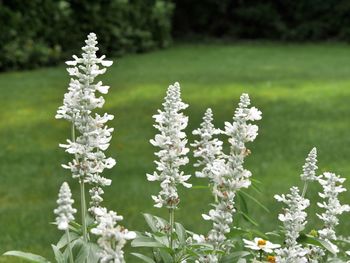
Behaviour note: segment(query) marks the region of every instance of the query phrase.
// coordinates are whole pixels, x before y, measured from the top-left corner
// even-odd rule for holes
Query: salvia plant
[[[150,142],[156,149],[155,171],[145,175],[148,181],[159,183],[160,191],[152,196],[156,208],[168,210],[169,217],[165,219],[155,215],[144,213],[144,218],[150,229],[149,231],[129,231],[120,224],[124,217],[103,206],[104,187],[111,185],[112,180],[102,176],[103,170],[112,168],[117,163],[113,158],[106,156],[105,152],[108,148],[112,137],[113,128],[107,126],[107,122],[113,119],[113,115],[107,113],[100,115],[95,111],[103,107],[105,101],[103,95],[108,93],[109,87],[96,80],[98,76],[104,74],[113,63],[102,56],[98,56],[97,38],[94,33],[89,33],[80,57],[74,55],[72,60],[66,62],[68,72],[71,77],[67,93],[64,96],[63,105],[58,108],[56,118],[65,120],[70,124],[71,136],[60,146],[71,156],[71,160],[61,166],[70,172],[72,179],[66,180],[79,185],[80,192],[79,203],[75,202],[68,183],[64,181],[59,190],[57,201],[57,207],[53,212],[56,217],[54,223],[62,234],[57,244],[51,246],[56,262],[121,263],[125,262],[124,247],[129,240],[136,251],[132,253],[134,261],[152,263],[214,263],[245,262],[295,263],[350,262],[350,238],[337,233],[336,228],[340,221],[340,215],[350,211],[350,205],[340,203],[339,195],[346,190],[343,185],[345,179],[331,172],[326,172],[317,176],[317,151],[314,147],[307,156],[300,176],[302,187],[292,186],[288,194],[277,194],[273,197],[284,206],[278,217],[281,226],[268,233],[262,232],[254,219],[249,216],[247,203],[248,199],[267,211],[269,210],[245,189],[251,187],[255,192],[259,192],[259,181],[252,178],[252,174],[244,165],[245,158],[250,155],[249,144],[255,140],[258,134],[258,127],[254,122],[262,118],[262,112],[252,105],[248,94],[242,94],[230,122],[225,122],[223,130],[215,127],[213,111],[209,108],[205,111],[202,123],[192,133],[196,138],[192,143],[188,143],[186,132],[188,118],[185,114],[188,104],[182,101],[180,84],[176,82],[168,87],[162,108],[153,116],[157,133]],[[211,209],[201,218],[211,223],[211,229],[203,233],[195,233],[187,229],[177,221],[176,212],[181,205],[178,187],[191,188],[190,177],[185,171],[189,164],[190,148],[195,160],[195,176],[202,179],[207,185],[212,197]],[[309,184],[318,184],[321,190],[316,206],[320,209],[316,215],[319,220],[318,224],[308,225],[307,209],[312,203],[308,198]],[[50,262],[42,256],[20,251],[8,251],[4,255],[18,257],[31,262],[44,263]],[[81,211],[77,219],[77,209]]]

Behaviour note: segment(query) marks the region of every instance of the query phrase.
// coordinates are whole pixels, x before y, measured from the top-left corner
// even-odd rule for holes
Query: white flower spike
[[[219,141],[212,142],[215,146],[215,155],[216,159],[211,161],[210,170],[210,175],[213,182],[213,194],[216,200],[214,208],[210,210],[208,214],[201,215],[205,220],[209,220],[213,222],[213,227],[208,234],[208,239],[209,243],[213,244],[215,249],[225,249],[226,234],[230,232],[230,227],[233,221],[233,215],[235,211],[235,197],[238,190],[249,187],[251,183],[250,178],[251,172],[243,168],[244,158],[248,155],[249,151],[245,144],[254,140],[257,135],[258,127],[248,122],[261,119],[261,112],[254,107],[250,107],[250,100],[248,94],[242,94],[237,108],[236,108],[232,123],[225,122],[225,130],[221,132],[229,137],[230,151],[228,155],[220,154],[221,149]],[[204,134],[202,125],[201,137]],[[211,134],[215,133],[212,127]],[[214,159],[213,152],[211,158]]]
[[[100,176],[104,169],[111,169],[116,163],[114,159],[106,156],[104,152],[109,147],[109,143],[112,137],[113,128],[107,127],[106,123],[114,118],[114,116],[106,113],[102,116],[92,111],[103,106],[105,102],[103,96],[97,96],[97,92],[104,94],[108,93],[109,86],[103,86],[101,81],[95,83],[95,78],[99,75],[105,73],[107,67],[111,66],[113,62],[105,60],[105,56],[97,57],[97,38],[94,33],[90,33],[85,41],[86,45],[82,49],[83,53],[81,58],[74,55],[73,60],[65,62],[69,66],[67,70],[72,77],[69,85],[68,92],[64,95],[63,105],[59,107],[56,116],[59,119],[63,118],[72,123],[72,140],[67,140],[67,144],[60,144],[61,147],[74,156],[72,161],[62,166],[72,172],[73,178],[77,178],[81,181],[89,184],[93,187],[89,192],[91,195],[90,212],[94,211],[94,208],[98,207],[102,199],[101,195],[103,191],[101,187],[111,185],[111,180]],[[77,129],[77,136],[74,134]]]
[[[307,157],[305,161],[305,163],[303,167],[303,172],[301,175],[301,179],[306,182],[317,181],[318,177],[316,176],[317,164],[317,149],[314,147],[310,152]]]
[[[317,203],[319,207],[325,209],[325,212],[320,215],[316,215],[324,222],[324,228],[318,231],[320,238],[331,241],[333,240],[337,240],[335,228],[339,223],[338,217],[345,212],[350,212],[350,205],[341,205],[338,198],[339,194],[346,191],[342,184],[344,183],[345,179],[338,176],[333,173],[325,172],[319,180],[318,180],[323,188],[323,193],[319,193],[319,196],[325,200],[321,203]]]
[[[57,202],[58,206],[59,207],[53,211],[57,215],[56,219],[56,223],[58,227],[59,230],[67,230],[69,227],[69,223],[74,220],[74,215],[77,211],[71,206],[74,202],[68,183],[64,182],[60,188]]]
[[[213,115],[212,111],[209,107],[205,113],[203,117],[203,121],[200,125],[201,127],[193,131],[192,134],[200,136],[200,139],[195,141],[191,145],[194,149],[194,157],[199,158],[194,166],[197,167],[203,167],[201,171],[196,171],[196,176],[202,178],[208,178],[212,184],[215,179],[213,177],[217,176],[216,170],[216,166],[217,160],[222,154],[222,142],[217,138],[213,137],[221,133],[220,129],[216,129],[213,124]]]
[[[277,262],[285,263],[298,262],[302,263],[307,262],[306,254],[308,253],[308,250],[303,248],[299,243],[298,245],[297,239],[301,231],[303,231],[307,222],[306,221],[307,214],[304,210],[309,206],[310,202],[299,194],[299,189],[296,187],[292,187],[290,190],[290,194],[284,195],[275,195],[275,199],[280,202],[282,202],[288,206],[284,210],[284,214],[279,214],[278,218],[283,224],[285,232],[285,247],[275,251],[277,255]]]
[[[190,177],[190,175],[184,175],[180,168],[189,162],[186,156],[189,150],[186,146],[187,141],[186,134],[182,131],[187,127],[188,119],[181,111],[187,108],[189,106],[182,102],[180,95],[180,85],[176,82],[175,84],[169,86],[163,105],[164,110],[158,110],[158,114],[154,115],[153,117],[156,123],[154,126],[160,132],[150,141],[152,145],[160,148],[160,150],[154,154],[159,158],[159,161],[155,161],[158,170],[151,174],[147,174],[147,179],[150,181],[160,181],[161,190],[158,196],[151,196],[155,202],[154,206],[160,208],[164,206],[171,209],[175,209],[180,201],[177,190],[177,185],[181,184],[189,189],[192,185],[186,182]]]

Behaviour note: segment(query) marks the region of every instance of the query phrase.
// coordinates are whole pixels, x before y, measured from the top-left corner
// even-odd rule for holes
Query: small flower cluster
[[[296,187],[292,187],[290,190],[290,194],[284,195],[275,195],[275,199],[280,202],[282,202],[288,206],[284,210],[284,214],[281,214],[278,216],[279,220],[283,223],[286,237],[285,242],[285,247],[280,249],[276,251],[277,255],[277,262],[282,263],[288,263],[292,262],[301,263],[307,262],[306,254],[308,253],[308,250],[303,248],[299,243],[298,245],[297,239],[301,231],[303,231],[307,222],[306,221],[307,214],[304,210],[310,205],[310,201],[302,197],[299,193],[299,189]]]
[[[59,191],[57,203],[58,207],[53,212],[57,215],[56,219],[56,223],[59,230],[68,230],[69,226],[69,223],[74,220],[74,214],[78,211],[71,206],[74,202],[68,183],[64,182],[61,186]]]
[[[134,239],[136,237],[136,233],[128,230],[124,228],[117,224],[117,222],[123,220],[123,217],[112,211],[107,212],[107,208],[95,208],[96,220],[97,226],[91,229],[91,233],[100,236],[97,241],[99,246],[103,249],[100,255],[101,259],[100,260],[101,263],[125,263],[123,248],[128,240]]]
[[[303,172],[301,175],[301,180],[305,182],[317,181],[318,179],[317,175],[316,177],[317,163],[317,149],[314,147],[309,153],[306,159],[305,163],[303,167]]]
[[[325,209],[325,212],[320,215],[316,215],[324,222],[324,228],[318,231],[320,238],[331,241],[337,239],[335,231],[335,227],[339,224],[338,216],[344,213],[350,211],[350,205],[341,205],[338,199],[338,195],[346,190],[342,185],[346,179],[338,176],[333,173],[325,172],[322,176],[318,181],[322,185],[323,189],[323,193],[319,193],[320,197],[325,200],[321,203],[317,203],[319,207]]]
[[[235,197],[238,190],[249,187],[251,172],[243,168],[244,159],[250,151],[246,148],[245,143],[253,141],[257,135],[258,127],[247,122],[261,119],[261,112],[254,107],[250,107],[250,100],[248,94],[241,94],[240,101],[238,107],[235,112],[232,123],[225,122],[225,130],[221,132],[229,137],[230,148],[230,152],[227,156],[221,152],[222,142],[212,137],[219,133],[212,124],[212,115],[210,111],[205,114],[201,128],[195,131],[194,134],[199,135],[201,139],[193,144],[198,147],[194,155],[203,159],[197,163],[205,166],[199,174],[209,178],[212,182],[213,186],[213,194],[216,200],[214,208],[210,210],[208,215],[204,214],[202,215],[205,220],[209,220],[213,222],[213,228],[209,233],[207,239],[216,248],[221,248],[226,239],[225,234],[230,233],[230,226],[233,220]]]
[[[194,165],[195,167],[199,167],[203,166],[203,169],[200,171],[196,171],[196,176],[200,178],[208,178],[212,184],[213,184],[217,175],[216,168],[220,162],[218,159],[220,159],[222,155],[222,147],[223,143],[218,138],[214,138],[215,135],[221,134],[221,130],[214,127],[213,123],[213,115],[212,111],[209,107],[204,114],[203,121],[200,125],[201,127],[193,131],[192,134],[195,135],[200,136],[200,140],[195,140],[191,145],[194,149],[194,157],[198,158],[196,163]]]
[[[180,184],[190,189],[192,185],[186,182],[190,177],[190,175],[186,175],[180,170],[181,166],[187,164],[189,160],[186,156],[189,150],[186,146],[187,143],[186,134],[182,131],[187,127],[188,119],[181,111],[187,108],[189,106],[181,101],[180,85],[177,82],[169,87],[163,104],[164,110],[158,110],[158,114],[154,115],[153,117],[156,123],[154,126],[160,133],[156,135],[154,139],[150,140],[152,145],[160,148],[160,150],[154,154],[159,158],[159,161],[155,161],[158,170],[151,174],[147,174],[147,179],[150,181],[160,181],[161,190],[158,196],[152,196],[156,207],[160,208],[164,206],[171,209],[175,209],[180,201],[177,190],[177,185]]]
[[[102,200],[101,194],[103,194],[102,186],[106,186],[111,184],[111,180],[100,176],[104,169],[111,169],[115,164],[115,159],[105,156],[104,152],[109,146],[113,129],[106,126],[106,122],[115,118],[111,115],[106,113],[102,116],[96,113],[93,115],[93,109],[100,108],[104,105],[104,97],[96,97],[96,92],[107,94],[109,87],[103,85],[101,81],[94,83],[96,77],[106,72],[106,68],[112,65],[113,61],[104,60],[105,56],[97,57],[96,52],[98,51],[96,34],[90,33],[86,41],[86,46],[82,47],[83,52],[82,57],[73,56],[74,60],[65,62],[69,67],[67,70],[71,78],[68,90],[64,97],[63,105],[59,107],[56,116],[59,119],[64,118],[72,123],[72,140],[67,140],[67,144],[60,144],[61,147],[74,156],[73,160],[62,167],[71,170],[73,178],[78,178],[81,182],[91,184],[93,188],[89,191],[92,197],[90,211],[93,211],[96,206],[97,208]],[[79,133],[77,137],[75,135],[75,128]]]

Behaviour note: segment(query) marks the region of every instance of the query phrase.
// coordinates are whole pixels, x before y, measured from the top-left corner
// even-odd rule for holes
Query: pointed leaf
[[[145,219],[147,224],[150,228],[152,231],[153,232],[157,232],[158,230],[156,223],[157,223],[153,215],[145,213],[143,215]]]
[[[152,259],[146,256],[139,253],[131,253],[131,255],[132,255],[139,258],[140,260],[141,258],[144,262],[149,263],[154,263],[156,262]]]
[[[138,237],[131,242],[131,246],[136,247],[154,247],[158,248],[165,247],[165,246],[153,238],[147,237]]]
[[[264,205],[254,197],[247,193],[243,191],[241,191],[239,192],[245,196],[250,199],[263,209],[267,212],[270,213],[270,210]]]
[[[3,254],[3,255],[8,256],[12,256],[16,257],[21,258],[30,262],[39,263],[47,263],[51,262],[49,261],[45,258],[39,255],[34,254],[20,251],[8,251]]]
[[[187,237],[185,228],[179,223],[175,223],[175,227],[176,233],[178,237],[179,241],[181,244],[185,244],[186,242],[186,237]]]

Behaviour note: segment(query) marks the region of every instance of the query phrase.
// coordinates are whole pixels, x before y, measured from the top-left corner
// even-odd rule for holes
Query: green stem
[[[75,126],[73,122],[71,128],[71,133],[72,141],[75,142]]]
[[[88,240],[87,228],[86,221],[86,207],[85,188],[85,184],[82,178],[79,182],[80,184],[80,191],[81,199],[80,197],[81,205],[81,216],[83,236],[84,241],[87,242]],[[74,123],[72,123],[71,132],[72,141],[74,142],[76,141],[75,134],[75,127]],[[75,154],[75,158],[78,162],[78,159],[76,155]]]
[[[87,242],[88,240],[87,228],[86,221],[86,209],[85,192],[85,184],[82,179],[81,181],[80,179],[80,184],[81,202],[81,216],[82,220],[83,236],[84,241]]]
[[[258,253],[260,253],[259,257],[259,261],[262,261],[263,251],[261,249],[260,252]]]
[[[174,208],[170,208],[169,211],[170,220],[169,218],[170,228],[170,248],[173,249],[173,238],[174,222],[174,210],[175,212]]]
[[[68,244],[67,244],[69,252],[69,259],[70,263],[74,263],[73,255],[71,245],[71,241],[69,231],[69,229],[67,229],[66,232]]]
[[[308,184],[308,183],[309,182],[305,181],[302,193],[302,197],[304,198],[307,190]]]

